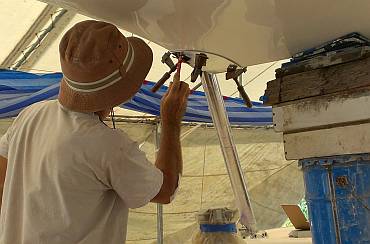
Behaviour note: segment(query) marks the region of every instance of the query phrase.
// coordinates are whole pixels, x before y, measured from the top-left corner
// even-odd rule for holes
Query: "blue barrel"
[[[298,161],[303,170],[306,193],[306,199],[309,213],[313,243],[318,244],[370,244],[370,154],[358,154],[356,155],[346,155],[340,156],[305,159]]]

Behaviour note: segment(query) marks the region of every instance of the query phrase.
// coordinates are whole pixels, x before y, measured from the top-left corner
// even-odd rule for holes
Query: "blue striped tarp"
[[[0,70],[0,118],[13,117],[17,115],[22,109],[34,103],[45,100],[54,99],[58,96],[59,84],[62,74],[58,73],[45,74],[41,75],[16,71]],[[243,100],[236,98],[224,97],[224,100],[230,121],[233,125],[268,125],[272,124],[272,112],[271,107],[267,107],[257,102],[253,102],[253,108],[248,108],[243,104]],[[160,112],[160,102],[161,98],[168,88],[164,85],[156,94],[149,91],[154,84],[153,82],[145,81],[139,92],[129,101],[121,105],[121,107],[158,116]],[[189,96],[188,105],[183,121],[192,122],[212,122],[206,98],[203,92],[196,91]]]

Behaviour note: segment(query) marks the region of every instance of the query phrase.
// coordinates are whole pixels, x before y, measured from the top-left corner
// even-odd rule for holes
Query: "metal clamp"
[[[249,97],[245,91],[243,86],[239,83],[238,78],[241,74],[246,72],[247,68],[246,67],[239,69],[237,69],[237,66],[233,64],[232,64],[228,66],[226,74],[226,80],[233,79],[235,82],[237,86],[237,88],[245,103],[247,107],[251,108],[253,105]]]
[[[161,62],[167,65],[170,69],[170,71],[166,72],[156,84],[152,87],[151,91],[155,93],[156,92],[157,92],[162,85],[170,78],[172,73],[176,70],[176,66],[172,60],[170,56],[171,56],[171,54],[170,52],[166,52],[162,57]]]
[[[207,59],[208,59],[207,55],[203,53],[198,53],[200,54],[196,54],[195,59],[195,63],[194,68],[191,74],[191,82],[195,82],[197,79],[202,73],[202,67],[205,66],[206,66]]]

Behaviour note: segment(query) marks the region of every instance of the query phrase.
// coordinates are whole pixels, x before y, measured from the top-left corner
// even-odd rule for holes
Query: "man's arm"
[[[181,121],[186,109],[187,99],[190,92],[188,84],[180,81],[180,73],[179,70],[175,74],[173,83],[171,83],[167,93],[163,96],[161,106],[161,123],[162,121],[160,148],[157,155],[156,164],[155,162],[156,167],[162,171],[163,175],[163,184],[158,194],[150,201],[153,202],[166,204],[171,202],[171,198],[175,192],[178,186],[179,176],[182,172],[182,156],[180,139]]]
[[[152,202],[167,204],[171,202],[171,197],[175,192],[178,185],[179,175],[182,171],[182,159],[180,141],[180,130],[179,126],[175,127],[166,126],[162,126],[161,139],[160,143],[160,147],[155,164],[157,168],[161,170],[163,174],[163,183],[161,188],[159,192],[151,201]]]
[[[0,209],[1,211],[2,198],[4,185],[6,173],[7,165],[7,159],[2,156],[0,156]]]

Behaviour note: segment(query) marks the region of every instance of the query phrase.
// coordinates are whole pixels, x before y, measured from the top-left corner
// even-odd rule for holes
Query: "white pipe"
[[[157,206],[157,243],[159,244],[163,244],[163,205],[158,203]],[[159,148],[160,146],[160,123],[157,123],[155,129],[155,133],[154,137],[155,143],[155,154],[157,158]]]
[[[240,223],[244,225],[249,231],[251,235],[256,232],[256,223],[249,197],[246,184],[234,142],[231,133],[230,125],[226,111],[223,99],[216,76],[203,71],[202,80],[203,86],[208,102],[215,128],[216,128],[220,143],[226,166],[235,197],[236,203],[240,213]]]

